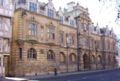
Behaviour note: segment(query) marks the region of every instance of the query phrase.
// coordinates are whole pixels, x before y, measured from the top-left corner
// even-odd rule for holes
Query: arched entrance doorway
[[[89,56],[86,54],[83,55],[83,59],[84,69],[87,70],[90,68],[89,64],[90,66],[89,62],[90,64],[89,60]]]
[[[102,58],[99,54],[98,59],[98,69],[102,69]]]
[[[76,60],[76,56],[73,52],[71,55],[70,53],[69,59],[70,63],[76,63],[77,59]]]

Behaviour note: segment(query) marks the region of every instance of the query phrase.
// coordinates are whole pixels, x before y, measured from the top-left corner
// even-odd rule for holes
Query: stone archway
[[[63,63],[65,64],[66,62],[66,57],[64,53],[62,52],[60,52],[60,63],[64,64]]]
[[[98,63],[101,64],[102,64],[102,58],[99,54],[98,59]]]
[[[103,66],[102,63],[103,65],[102,60],[102,56],[100,55],[99,54],[97,58],[98,62],[97,61],[98,65],[97,68],[100,69],[102,69]]]
[[[84,69],[87,70],[90,68],[90,63],[89,65],[90,61],[89,63],[89,57],[86,53],[85,55],[84,53],[83,58]]]
[[[70,64],[71,63],[76,63],[77,59],[76,55],[73,53],[71,53],[69,57]]]
[[[96,59],[95,55],[91,55],[90,60],[91,69],[93,70],[97,69]]]

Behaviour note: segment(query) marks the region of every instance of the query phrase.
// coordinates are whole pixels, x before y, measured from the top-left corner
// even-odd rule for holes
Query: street
[[[46,78],[40,78],[39,81],[120,81],[120,69],[118,70],[107,71],[97,72],[91,73],[77,74],[71,75],[61,76]]]

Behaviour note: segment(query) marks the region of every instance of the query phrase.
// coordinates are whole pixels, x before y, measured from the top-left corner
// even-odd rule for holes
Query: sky
[[[103,3],[105,2],[99,2],[99,0],[52,0],[53,3],[55,8],[56,8],[57,11],[59,8],[59,7],[63,8],[67,8],[67,3],[73,1],[77,3],[77,2],[82,6],[89,9],[90,16],[95,26],[98,22],[98,25],[101,27],[106,27],[104,26],[108,25],[110,29],[113,28],[115,33],[115,34],[119,34],[120,36],[120,21],[116,21],[117,14],[116,3],[115,4],[114,0],[108,1],[110,0],[104,0],[107,2]],[[39,1],[47,3],[48,1],[49,0],[45,0],[43,1],[44,0],[39,0]]]

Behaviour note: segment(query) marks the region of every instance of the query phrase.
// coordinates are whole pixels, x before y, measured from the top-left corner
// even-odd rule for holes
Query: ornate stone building
[[[108,27],[108,26],[101,28],[97,25],[98,26],[94,26],[94,25],[91,20],[89,14],[88,9],[86,8],[84,8],[77,3],[77,6],[74,2],[70,2],[69,4],[68,2],[68,8],[66,12],[65,12],[67,16],[73,15],[76,20],[77,24],[76,23],[77,29],[77,46],[78,62],[78,70],[89,70],[106,69],[114,69],[112,68],[117,67],[116,56],[117,55],[116,44],[115,33],[114,35],[113,29],[109,30]]]
[[[12,47],[11,60],[11,64],[10,73],[15,76],[32,75],[51,74],[55,73],[54,72],[54,69],[57,69],[58,72],[66,72],[77,71],[77,65],[76,67],[77,59],[77,52],[76,48],[77,42],[76,36],[77,38],[76,31],[76,27],[74,18],[72,16],[70,17],[64,17],[61,11],[57,12],[56,12],[51,0],[49,0],[48,4],[40,3],[37,1],[28,0],[25,2],[24,3],[25,0],[22,1],[24,2],[20,2],[16,3],[16,8],[13,21],[13,34]],[[18,5],[20,5],[24,6],[25,8],[22,8]],[[26,6],[27,3],[29,7],[28,6],[26,10]]]
[[[53,74],[56,69],[58,73],[69,72],[73,72],[81,70],[90,70],[103,69],[113,68],[113,67],[115,63],[113,60],[115,56],[115,49],[114,47],[115,41],[113,37],[114,36],[113,31],[111,31],[106,28],[101,29],[99,26],[94,26],[89,16],[88,10],[89,9],[81,7],[78,3],[77,5],[73,2],[68,3],[68,9],[64,9],[64,12],[60,7],[59,11],[56,11],[52,2],[52,0],[49,0],[47,4],[45,3],[38,2],[38,0],[16,0],[15,3],[16,7],[15,5],[16,10],[15,10],[13,22],[12,45],[12,49],[10,61],[10,66],[9,71],[10,75],[15,76],[25,76],[36,75]],[[108,47],[110,47],[108,52]]]
[[[8,58],[10,54],[10,49],[11,39],[12,33],[11,35],[12,31],[12,27],[11,18],[13,14],[13,11],[12,0],[0,0],[0,76],[3,76],[8,73],[8,65],[9,63]]]

